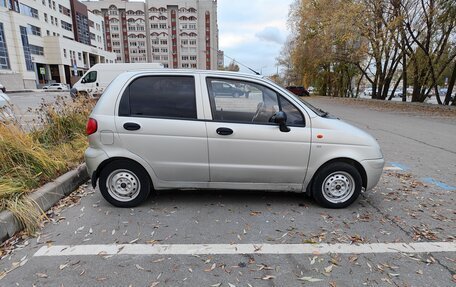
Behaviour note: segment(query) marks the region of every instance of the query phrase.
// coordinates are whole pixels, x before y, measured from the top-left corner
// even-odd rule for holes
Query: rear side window
[[[187,119],[197,119],[195,91],[195,82],[194,77],[188,76],[147,76],[136,79],[128,86],[123,95],[120,103],[119,112],[119,116],[146,117],[180,118]]]

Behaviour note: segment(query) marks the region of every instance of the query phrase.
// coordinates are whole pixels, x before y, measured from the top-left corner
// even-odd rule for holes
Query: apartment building
[[[101,0],[97,1],[83,2],[93,14],[99,15],[104,18],[107,50],[116,53],[118,62],[132,63],[139,62],[153,62],[162,63],[165,67],[178,68],[217,69],[218,34],[217,19],[217,0],[147,0],[143,2],[134,2],[119,0]]]
[[[113,53],[106,50],[103,27],[105,22],[102,17],[90,13],[84,5],[75,0],[0,0],[0,83],[4,84],[7,90],[28,89],[36,88],[51,81],[71,84],[75,82],[82,73],[97,63],[114,63],[117,56]]]

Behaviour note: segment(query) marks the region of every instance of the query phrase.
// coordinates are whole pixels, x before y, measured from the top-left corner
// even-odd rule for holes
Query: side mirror
[[[273,122],[278,124],[281,132],[289,132],[290,130],[290,128],[286,126],[287,117],[286,113],[282,111],[278,111],[280,112],[276,112],[272,118]]]
[[[85,78],[82,78],[81,83],[86,83],[86,82]]]

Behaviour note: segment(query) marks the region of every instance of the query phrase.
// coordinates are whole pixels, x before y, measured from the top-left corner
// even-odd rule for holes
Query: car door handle
[[[132,131],[137,130],[138,130],[142,127],[138,124],[136,123],[126,122],[128,123],[124,123],[124,126],[123,124],[124,129]]]
[[[222,135],[229,135],[233,134],[233,130],[229,128],[221,127],[216,130],[217,134]]]

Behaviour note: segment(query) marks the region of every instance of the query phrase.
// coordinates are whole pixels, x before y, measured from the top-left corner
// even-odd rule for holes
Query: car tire
[[[315,176],[312,187],[312,193],[313,197],[318,204],[324,207],[331,208],[344,208],[352,204],[357,199],[361,192],[362,186],[362,179],[360,173],[354,166],[344,162],[334,162],[322,167]]]
[[[126,208],[135,207],[147,200],[152,186],[150,178],[146,170],[142,166],[135,162],[128,160],[117,160],[110,163],[101,170],[99,178],[99,188],[102,195],[108,202],[117,207],[122,207]]]

